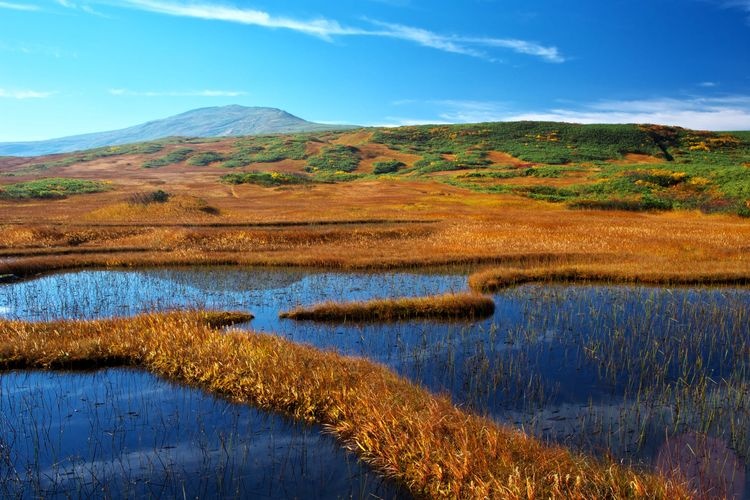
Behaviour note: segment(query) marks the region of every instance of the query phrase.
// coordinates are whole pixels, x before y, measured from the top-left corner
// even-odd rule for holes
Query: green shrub
[[[627,172],[624,175],[636,183],[646,183],[656,185],[662,187],[670,187],[684,182],[689,179],[688,175],[682,172],[676,172],[668,170],[658,169],[653,169],[649,170],[639,170]]]
[[[135,193],[130,196],[127,202],[133,205],[147,205],[155,203],[166,203],[169,199],[171,195],[163,190],[156,190],[156,191],[145,193]]]
[[[48,178],[31,181],[7,185],[0,187],[0,198],[16,200],[31,199],[60,199],[65,198],[70,195],[94,193],[105,191],[109,189],[107,185],[101,182],[78,179],[56,178]]]
[[[307,184],[311,182],[310,179],[300,174],[276,172],[259,172],[237,173],[229,174],[222,176],[221,181],[225,183],[237,185],[242,184],[256,184],[266,187],[270,187],[286,185]]]
[[[644,197],[640,199],[615,199],[593,200],[580,200],[569,203],[568,207],[580,209],[609,210],[638,211],[671,210],[673,206],[670,200],[649,197]]]
[[[382,174],[393,173],[406,166],[403,162],[392,160],[388,161],[376,162],[374,165],[373,173],[378,175]]]
[[[462,151],[456,154],[455,164],[460,168],[477,168],[486,166],[492,163],[487,157],[486,151],[469,150],[465,151]]]
[[[476,159],[482,159],[480,152],[494,150],[506,152],[530,162],[554,164],[563,164],[575,161],[591,161],[618,158],[627,153],[661,154],[663,150],[649,132],[634,125],[585,125],[545,122],[505,122],[462,125],[399,127],[395,129],[381,129],[374,132],[373,141],[401,150],[417,154],[432,154],[455,153],[459,162],[477,167]],[[467,154],[467,158],[461,158],[461,154]]]
[[[194,150],[189,148],[181,148],[173,151],[162,157],[144,162],[143,167],[146,168],[156,168],[183,162],[192,154]]]
[[[257,136],[242,138],[235,145],[235,151],[228,155],[222,166],[226,168],[233,168],[246,166],[256,163],[271,163],[286,160],[304,160],[307,156],[307,137],[296,135]]]
[[[211,151],[207,151],[209,152],[198,153],[194,155],[188,160],[188,164],[195,166],[206,166],[218,162],[222,161],[226,158],[220,153]]]
[[[444,159],[441,154],[426,154],[419,160],[414,163],[414,167],[421,173],[431,173],[433,172],[459,170],[463,168],[452,161]]]
[[[332,145],[322,149],[320,153],[308,159],[308,166],[313,168],[311,170],[319,170],[335,172],[339,171],[348,173],[352,172],[358,168],[361,158],[361,154],[358,148],[352,146],[336,145]]]

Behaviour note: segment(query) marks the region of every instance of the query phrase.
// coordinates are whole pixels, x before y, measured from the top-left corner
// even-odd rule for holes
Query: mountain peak
[[[278,108],[260,107],[251,107],[233,104],[229,105],[194,109],[177,115],[118,130],[67,137],[43,141],[12,143],[0,143],[0,156],[38,156],[48,154],[69,152],[100,147],[155,140],[167,137],[179,136],[190,137],[219,137],[299,132],[334,129],[339,127],[309,122]]]

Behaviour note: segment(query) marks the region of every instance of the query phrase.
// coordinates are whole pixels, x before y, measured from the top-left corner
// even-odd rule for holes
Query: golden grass
[[[150,220],[154,221],[165,220],[188,220],[192,221],[201,220],[209,221],[217,218],[219,214],[218,210],[208,205],[205,200],[193,196],[179,195],[170,198],[166,203],[149,203],[145,204],[126,202],[115,203],[95,210],[83,218],[87,220],[113,222]]]
[[[621,268],[611,264],[603,266],[582,265],[576,266],[522,268],[502,268],[488,269],[472,274],[469,278],[469,285],[472,290],[484,293],[489,293],[515,285],[537,282],[583,282],[616,283],[672,286],[707,285],[750,285],[750,272],[736,272],[696,271],[687,269],[682,272],[676,271],[661,271]]]
[[[44,368],[122,364],[141,366],[165,378],[199,387],[236,402],[248,403],[304,421],[320,423],[349,449],[382,474],[404,484],[416,497],[487,498],[687,498],[687,492],[673,481],[651,474],[637,472],[616,464],[599,462],[557,447],[546,446],[527,435],[455,408],[447,397],[436,397],[373,362],[321,351],[268,335],[220,332],[214,327],[247,319],[246,314],[191,312],[144,315],[129,319],[35,323],[0,320],[0,366],[6,368]]]
[[[482,318],[493,314],[495,307],[493,299],[485,296],[467,293],[460,294],[446,294],[437,296],[387,299],[378,299],[361,302],[326,302],[307,308],[299,307],[287,312],[280,313],[279,317],[297,320],[330,321],[352,321],[356,322],[377,321],[394,321],[414,319],[434,319],[449,320]]]
[[[561,276],[568,267],[587,268],[631,279],[648,274],[696,277],[683,283],[722,282],[727,276],[740,282],[750,276],[750,221],[736,217],[680,212],[656,214],[565,210],[561,205],[537,202],[508,195],[474,193],[435,182],[403,179],[358,182],[278,190],[251,186],[231,187],[215,182],[220,174],[215,167],[188,172],[183,168],[145,169],[133,164],[122,172],[104,164],[96,175],[124,175],[116,190],[87,196],[87,205],[71,200],[0,203],[4,223],[0,225],[0,274],[24,277],[62,269],[187,265],[226,265],[309,266],[348,269],[394,269],[457,264],[502,266],[526,269],[557,268]],[[157,186],[166,187],[178,201],[197,192],[219,215],[208,215],[197,205],[108,212],[132,192],[151,192]],[[104,217],[96,221],[90,219],[94,212]],[[167,174],[167,185],[159,180]]]

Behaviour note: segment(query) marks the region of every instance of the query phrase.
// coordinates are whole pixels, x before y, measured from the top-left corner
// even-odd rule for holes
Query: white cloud
[[[643,100],[617,101],[602,101],[581,106],[575,109],[554,109],[538,112],[527,112],[505,116],[503,120],[541,120],[583,123],[650,123],[681,126],[694,129],[717,130],[750,130],[750,96],[732,96],[720,98],[700,98],[678,99],[667,98]]]
[[[386,30],[366,33],[370,35],[394,38],[412,42],[422,46],[453,53],[461,54],[476,57],[487,57],[486,54],[467,45],[427,30],[398,24],[385,23],[377,21],[371,21],[372,23],[385,29]]]
[[[494,60],[486,51],[493,49],[506,49],[521,54],[538,57],[548,62],[560,63],[565,60],[557,47],[543,45],[525,40],[451,35],[445,35],[417,27],[400,24],[368,20],[376,29],[344,26],[337,21],[321,17],[305,20],[273,15],[260,10],[207,3],[179,3],[172,0],[109,0],[116,5],[167,15],[236,23],[274,29],[285,29],[321,38],[330,41],[335,37],[350,36],[366,36],[398,39],[441,51]],[[57,0],[62,4],[71,4],[71,0]]]
[[[211,89],[187,91],[134,91],[126,89],[110,89],[109,94],[116,96],[127,96],[150,97],[235,97],[247,95],[248,92],[231,90],[215,90]]]
[[[471,43],[487,47],[496,47],[509,49],[518,53],[540,57],[550,62],[559,63],[566,62],[564,58],[557,47],[540,45],[538,43],[515,39],[479,38],[458,38],[458,40],[467,43]]]
[[[387,118],[392,125],[401,125],[435,123],[470,123],[494,121],[551,121],[581,123],[649,123],[682,126],[688,128],[706,130],[750,130],[750,96],[735,95],[719,97],[692,97],[683,99],[667,98],[632,100],[604,100],[588,103],[572,104],[565,107],[542,110],[512,111],[509,104],[495,101],[445,100],[422,101],[404,100],[391,103],[402,107],[407,105],[431,108],[435,119]]]
[[[0,98],[21,100],[26,99],[38,99],[47,98],[55,94],[57,92],[43,92],[32,90],[9,90],[0,88]]]
[[[31,4],[22,4],[0,1],[0,9],[6,9],[22,11],[38,11],[40,10],[39,6]]]
[[[272,28],[286,29],[320,37],[326,39],[336,35],[345,35],[362,34],[360,30],[345,28],[335,21],[322,18],[307,20],[298,20],[285,17],[274,16],[264,11],[205,3],[193,3],[187,4],[161,0],[121,0],[118,4],[151,12],[180,17],[186,17],[229,22]]]

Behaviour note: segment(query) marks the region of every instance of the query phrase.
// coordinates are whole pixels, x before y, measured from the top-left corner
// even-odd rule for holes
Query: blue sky
[[[750,129],[750,0],[324,0],[32,0],[0,0],[0,141],[32,140],[119,128],[201,107],[235,104],[279,107],[311,121],[379,125],[529,119],[543,119],[582,122],[653,122],[716,130]]]

